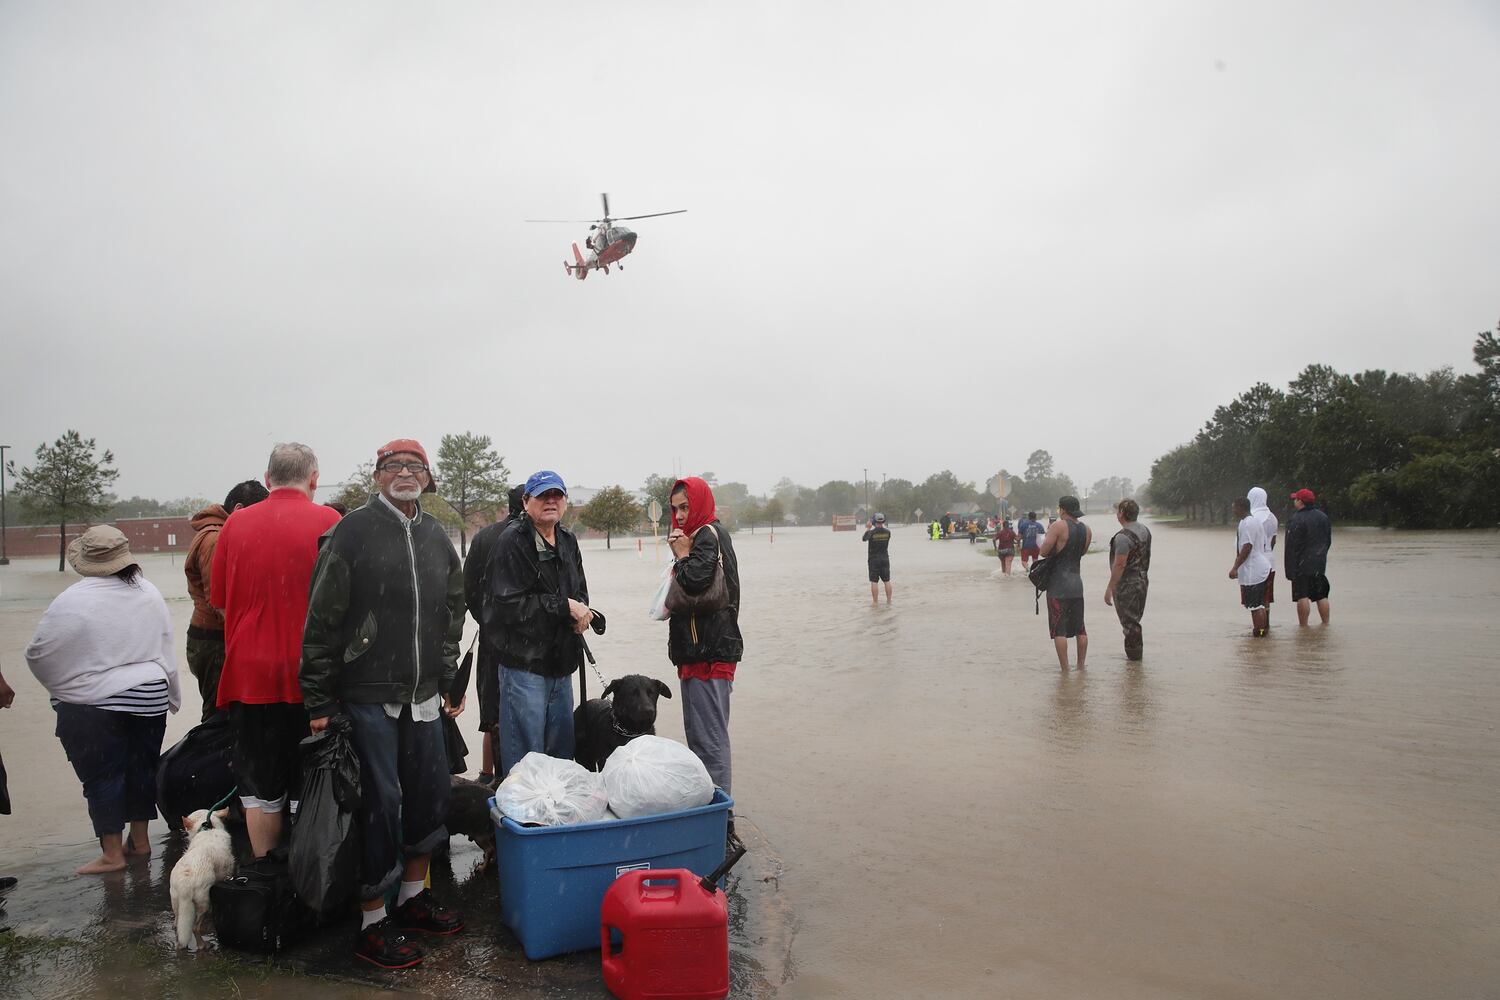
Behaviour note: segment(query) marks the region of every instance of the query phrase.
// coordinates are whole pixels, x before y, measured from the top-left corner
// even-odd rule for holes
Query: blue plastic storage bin
[[[710,803],[693,809],[644,817],[553,827],[523,827],[507,817],[496,821],[496,849],[503,921],[520,941],[527,959],[537,960],[569,952],[599,947],[600,910],[605,892],[616,878],[628,871],[642,869],[686,868],[701,875],[710,873],[724,860],[728,814],[734,802],[717,788]],[[498,817],[493,797],[489,801],[492,819]]]

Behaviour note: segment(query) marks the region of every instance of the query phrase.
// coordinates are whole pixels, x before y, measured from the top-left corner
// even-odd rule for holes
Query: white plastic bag
[[[667,621],[670,617],[670,613],[666,607],[666,601],[672,578],[673,564],[668,564],[665,568],[658,588],[652,600],[648,613],[649,619],[657,621]]]
[[[622,819],[672,812],[704,805],[713,799],[714,786],[702,762],[684,745],[670,739],[644,734],[632,740],[614,751],[606,762],[601,774],[610,809]]]
[[[551,757],[534,751],[525,755],[496,789],[496,806],[502,814],[518,823],[556,826],[597,821],[603,818],[608,804],[605,790],[599,776],[574,761]]]

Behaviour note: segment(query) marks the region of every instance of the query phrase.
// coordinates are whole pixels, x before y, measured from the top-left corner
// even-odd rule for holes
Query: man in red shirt
[[[321,535],[340,520],[336,511],[311,501],[319,479],[316,456],[305,444],[289,443],[274,447],[264,479],[271,495],[260,503],[233,513],[221,527],[210,574],[211,603],[225,614],[225,662],[218,689],[218,707],[227,709],[234,740],[232,760],[254,855],[259,859],[278,845],[283,829],[283,812],[288,792],[297,784],[299,767],[298,744],[309,732],[308,718],[302,703],[299,668],[310,581]]]

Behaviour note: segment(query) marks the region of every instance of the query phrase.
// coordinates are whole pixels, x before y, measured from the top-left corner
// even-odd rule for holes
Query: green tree
[[[642,486],[642,491],[645,495],[648,502],[652,499],[658,500],[661,508],[663,524],[670,525],[670,492],[678,477],[672,476],[662,476],[653,474],[648,476]]]
[[[764,523],[764,505],[753,497],[746,497],[736,512],[736,523],[749,526],[752,535],[757,524]]]
[[[441,439],[438,454],[438,472],[437,494],[457,513],[461,556],[466,554],[467,522],[471,513],[488,511],[492,521],[495,509],[506,503],[508,470],[503,459],[492,447],[490,437],[466,432],[458,435],[445,434]]]
[[[580,522],[591,529],[605,531],[607,549],[612,547],[612,533],[632,530],[639,526],[643,516],[641,507],[623,487],[616,485],[601,490],[581,509],[579,516]]]
[[[1053,476],[1053,459],[1049,452],[1042,449],[1037,449],[1032,452],[1028,458],[1026,471],[1024,475],[1027,480],[1034,480]]]
[[[786,513],[780,497],[773,496],[761,507],[761,523],[769,524],[773,529],[785,521]]]
[[[339,488],[328,502],[338,504],[347,512],[364,505],[375,492],[373,480],[374,460],[366,460],[358,465],[354,471],[342,483],[334,484]]]
[[[909,523],[916,508],[915,497],[915,488],[909,480],[893,478],[885,481],[881,486],[877,494],[876,509],[886,514],[890,520],[902,523]]]
[[[69,429],[52,445],[40,444],[35,453],[35,463],[18,471],[14,461],[8,462],[8,475],[15,477],[15,491],[25,511],[38,519],[59,524],[59,571],[64,571],[67,546],[66,527],[68,522],[90,519],[100,514],[108,507],[107,488],[118,476],[118,470],[110,468],[114,460],[109,450],[96,457],[96,442],[92,438],[84,440],[76,430]]]

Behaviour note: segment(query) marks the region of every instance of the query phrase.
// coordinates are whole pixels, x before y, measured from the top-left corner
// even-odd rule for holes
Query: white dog
[[[175,919],[178,948],[196,951],[204,920],[209,912],[209,889],[218,881],[233,874],[234,860],[230,835],[221,825],[228,814],[227,808],[212,814],[206,810],[198,810],[183,819],[183,826],[189,837],[188,846],[170,874],[170,898]]]

